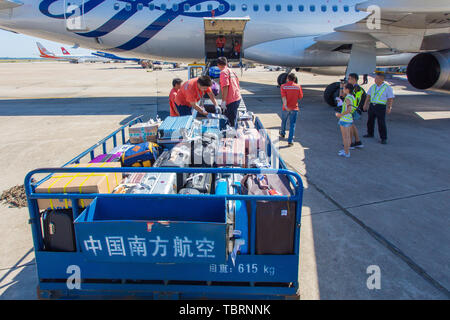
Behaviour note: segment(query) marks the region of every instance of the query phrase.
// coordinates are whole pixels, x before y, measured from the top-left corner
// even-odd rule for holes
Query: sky
[[[16,34],[8,31],[0,30],[0,57],[17,58],[39,58],[39,53],[36,44],[37,40],[46,47],[50,51],[58,55],[62,55],[60,47],[63,46],[73,55],[89,55],[92,51],[80,48],[76,49],[71,48],[73,45],[62,44],[51,41],[41,39],[20,34]]]

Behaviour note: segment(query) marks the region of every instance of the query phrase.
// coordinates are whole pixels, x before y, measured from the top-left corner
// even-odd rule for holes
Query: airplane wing
[[[23,3],[17,0],[0,0],[0,10],[5,9],[10,9],[21,6]]]
[[[345,51],[349,49],[351,45],[375,47],[377,54],[383,54],[403,52],[413,52],[443,50],[450,47],[450,39],[448,35],[450,31],[450,2],[446,0],[369,0],[356,5],[357,9],[371,13],[364,19],[356,23],[343,26],[335,29],[335,32],[317,37],[314,44],[308,49],[335,50]]]

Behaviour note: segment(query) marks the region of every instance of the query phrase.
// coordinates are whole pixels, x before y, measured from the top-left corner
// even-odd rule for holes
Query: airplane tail
[[[63,47],[61,47],[61,48],[63,55],[70,55],[70,53]]]
[[[46,49],[40,42],[38,42],[36,43],[41,57],[54,57],[54,54]]]

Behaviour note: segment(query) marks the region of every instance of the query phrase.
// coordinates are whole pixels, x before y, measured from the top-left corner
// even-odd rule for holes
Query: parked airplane
[[[69,61],[73,63],[96,62],[108,62],[112,60],[106,58],[94,56],[75,56],[70,54],[68,50],[63,47],[61,47],[61,52],[62,50],[63,55],[56,55],[45,48],[40,42],[36,42],[40,55],[41,58],[61,60]]]
[[[140,58],[189,62],[215,57],[216,53],[215,40],[219,34],[225,35],[227,42],[227,55],[235,41],[242,43],[241,55],[246,59],[265,64],[282,66],[316,73],[341,74],[352,72],[364,74],[373,72],[377,66],[383,67],[408,65],[408,79],[415,88],[450,90],[450,36],[450,3],[446,0],[423,1],[419,0],[279,0],[270,1],[250,0],[17,0],[0,0],[0,26],[5,29],[51,40],[69,43],[100,51]],[[333,103],[332,97],[336,92],[336,83],[327,88],[325,96],[327,101]],[[278,83],[283,82],[286,77],[286,73],[279,76]]]

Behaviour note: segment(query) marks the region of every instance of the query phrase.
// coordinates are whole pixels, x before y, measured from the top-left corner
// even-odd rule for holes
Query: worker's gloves
[[[222,101],[221,106],[222,112],[224,113],[227,109],[226,105],[226,101]]]
[[[222,114],[222,110],[221,107],[217,106],[215,106],[215,113],[218,114]]]
[[[343,105],[343,101],[338,97],[336,98],[337,106],[340,107]]]

